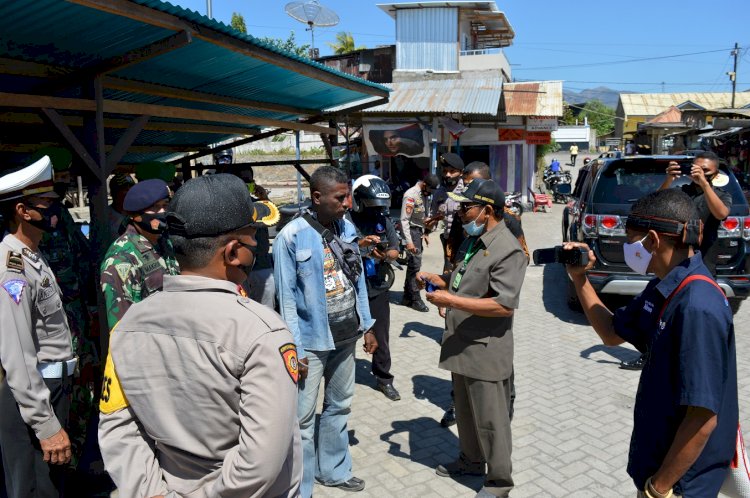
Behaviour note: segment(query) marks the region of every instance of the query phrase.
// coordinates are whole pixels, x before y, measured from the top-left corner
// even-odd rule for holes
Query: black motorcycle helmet
[[[363,175],[356,179],[352,186],[352,209],[356,212],[361,212],[366,208],[380,208],[385,211],[391,206],[391,192],[386,182],[380,178],[374,175]]]
[[[233,163],[233,153],[232,149],[227,149],[214,154],[213,153],[213,157],[214,165],[227,165]]]

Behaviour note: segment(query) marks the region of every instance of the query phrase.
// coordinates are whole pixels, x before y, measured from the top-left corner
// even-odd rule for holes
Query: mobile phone
[[[575,266],[586,266],[589,262],[587,250],[577,248],[566,250],[561,246],[557,246],[552,248],[538,249],[533,252],[533,260],[535,265],[540,265],[554,263],[560,263]]]
[[[688,175],[688,177],[691,173],[692,167],[692,163],[682,163],[684,164],[680,164],[680,173],[683,175]]]

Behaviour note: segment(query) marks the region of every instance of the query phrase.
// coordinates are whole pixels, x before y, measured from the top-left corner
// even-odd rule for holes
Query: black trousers
[[[64,496],[64,477],[66,473],[67,465],[55,465],[44,462],[40,443],[32,429],[22,419],[18,405],[5,379],[0,386],[0,438],[6,490],[9,498],[55,498]],[[63,428],[66,428],[70,406],[71,377],[65,375],[65,379],[45,379],[45,383],[51,394],[51,403],[57,417]]]
[[[419,228],[411,227],[410,232],[414,246],[416,247],[416,254],[408,253],[407,260],[407,266],[405,278],[403,300],[410,301],[420,300],[420,290],[416,281],[416,276],[421,269],[422,257],[422,251],[423,247],[422,242],[423,229]]]
[[[372,373],[377,379],[379,383],[388,384],[392,384],[393,380],[393,376],[390,372],[391,364],[391,356],[389,346],[390,313],[389,296],[389,291],[385,291],[369,299],[369,307],[372,318],[376,320],[373,330],[376,339],[378,343],[378,348],[373,355],[372,360]]]

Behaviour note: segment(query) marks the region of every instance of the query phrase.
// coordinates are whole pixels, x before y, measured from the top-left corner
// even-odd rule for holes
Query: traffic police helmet
[[[352,187],[352,209],[356,212],[361,212],[366,208],[380,208],[385,211],[390,208],[391,202],[391,192],[386,182],[377,176],[373,175],[363,175],[356,179]]]

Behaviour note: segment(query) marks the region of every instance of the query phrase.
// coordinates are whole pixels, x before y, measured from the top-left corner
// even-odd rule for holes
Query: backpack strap
[[[330,244],[333,240],[334,236],[331,231],[322,226],[313,216],[306,212],[302,215],[306,222],[313,228],[317,231],[326,242]]]
[[[707,276],[699,274],[691,275],[684,279],[676,289],[668,296],[663,305],[660,312],[658,320],[661,321],[662,316],[665,312],[666,308],[671,301],[673,297],[677,294],[688,284],[693,281],[700,280],[705,281],[713,285],[717,289],[721,292],[723,297],[726,298],[725,294],[721,288],[716,282],[715,280]]]

